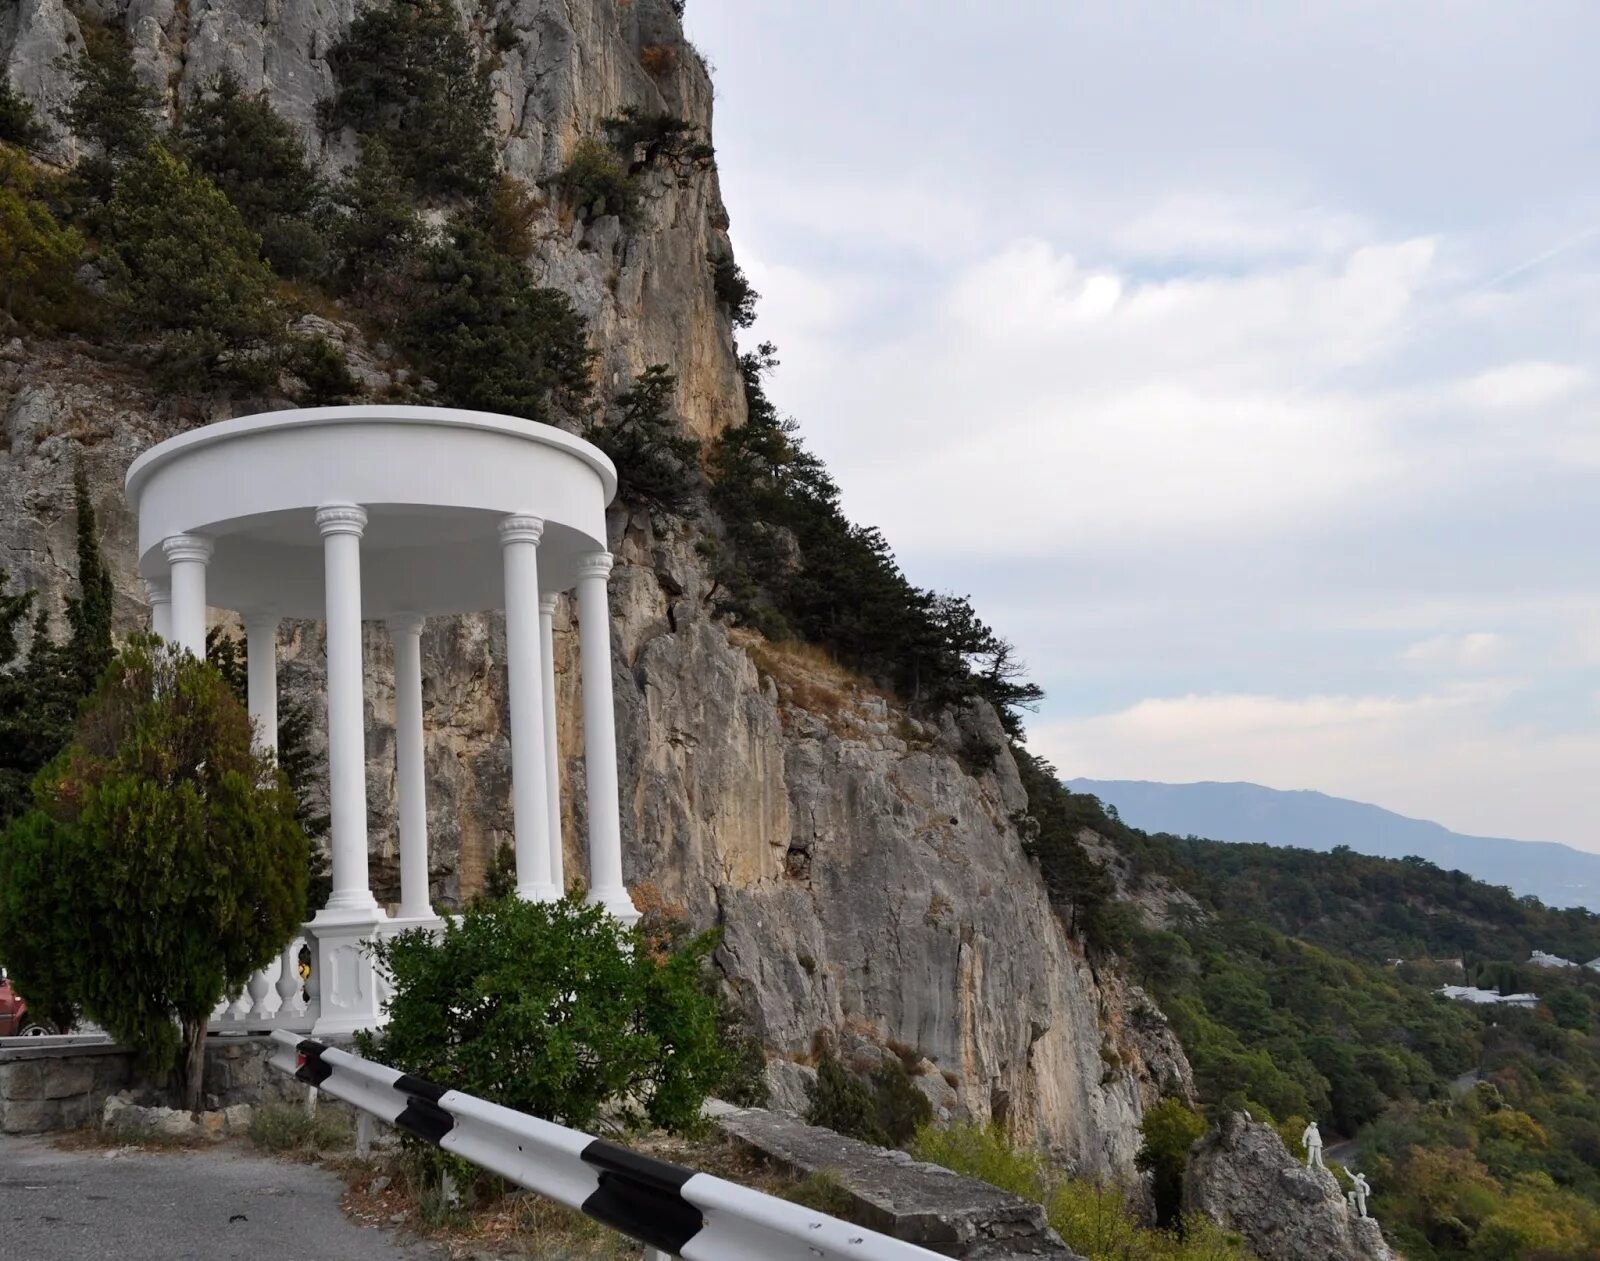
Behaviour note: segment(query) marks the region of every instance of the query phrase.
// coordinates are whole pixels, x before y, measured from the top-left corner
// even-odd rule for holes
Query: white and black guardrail
[[[272,1034],[279,1047],[272,1066],[389,1124],[520,1185],[580,1211],[651,1248],[690,1261],[935,1261],[939,1254],[721,1179],[637,1153],[624,1147],[403,1073],[280,1029]]]

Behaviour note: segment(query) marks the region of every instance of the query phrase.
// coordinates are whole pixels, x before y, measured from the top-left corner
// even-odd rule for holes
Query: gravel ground
[[[259,1156],[229,1145],[200,1151],[74,1150],[58,1148],[41,1139],[5,1137],[0,1138],[0,1255],[33,1261],[171,1261],[281,1257],[301,1261],[436,1261],[440,1252],[348,1221],[338,1205],[344,1187],[332,1172]]]

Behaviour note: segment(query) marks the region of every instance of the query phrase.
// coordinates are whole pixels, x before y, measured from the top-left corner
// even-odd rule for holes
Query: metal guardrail
[[[936,1261],[939,1254],[727,1181],[634,1152],[620,1145],[434,1084],[281,1029],[272,1035],[278,1046],[270,1065],[391,1125],[522,1186],[584,1213],[658,1252],[690,1261]]]

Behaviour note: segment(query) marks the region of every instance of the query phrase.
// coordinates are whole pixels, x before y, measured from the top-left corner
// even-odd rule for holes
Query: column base
[[[316,968],[319,1015],[312,1031],[315,1035],[345,1034],[378,1027],[384,1023],[382,983],[370,948],[388,919],[374,901],[371,909],[326,906],[307,925],[316,938]]]
[[[632,926],[641,918],[641,914],[635,906],[627,889],[621,886],[591,890],[586,899],[588,903],[604,906],[607,911],[626,926]]]
[[[516,889],[516,896],[526,901],[541,902],[551,902],[559,900],[563,892],[554,884],[549,882],[533,884],[518,885]]]

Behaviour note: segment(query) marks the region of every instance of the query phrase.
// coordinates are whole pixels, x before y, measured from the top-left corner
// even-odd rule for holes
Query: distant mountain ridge
[[[1414,819],[1371,805],[1312,791],[1284,791],[1244,782],[1207,782],[1172,784],[1147,781],[1105,781],[1081,778],[1064,781],[1070,790],[1094,795],[1115,808],[1125,823],[1145,831],[1192,835],[1220,841],[1253,842],[1325,851],[1343,844],[1360,853],[1393,859],[1416,855],[1445,868],[1462,870],[1482,881],[1505,886],[1520,895],[1530,895],[1553,907],[1581,906],[1600,912],[1600,856],[1562,844],[1463,835],[1429,821]]]

